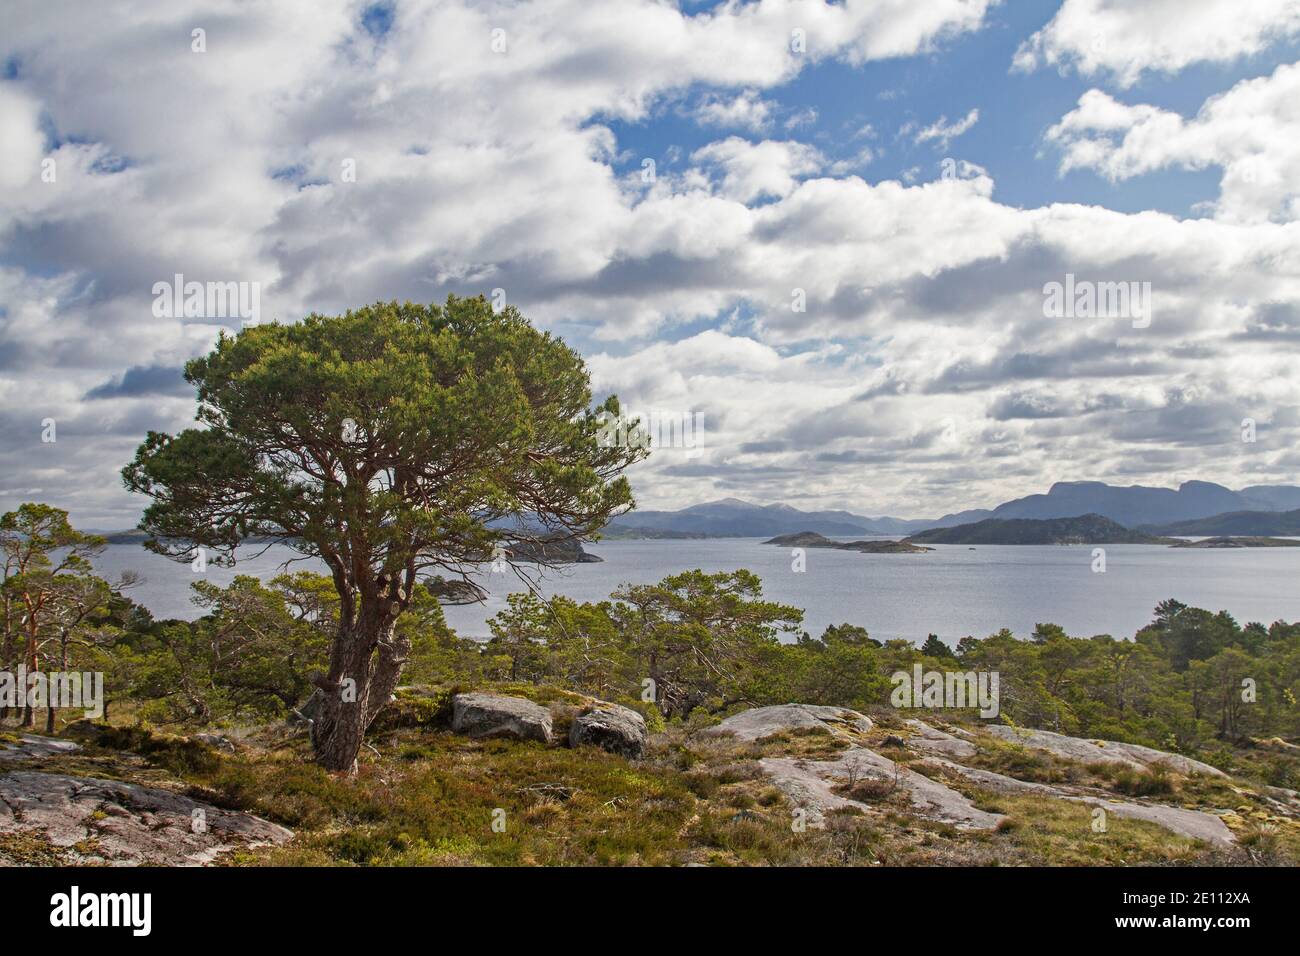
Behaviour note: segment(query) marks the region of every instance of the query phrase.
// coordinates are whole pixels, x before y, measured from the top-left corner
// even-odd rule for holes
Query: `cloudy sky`
[[[30,499],[61,505],[86,527],[129,527],[143,504],[122,490],[118,472],[148,429],[180,430],[193,418],[193,397],[179,369],[239,318],[157,316],[154,285],[182,273],[188,281],[258,283],[262,319],[290,320],[385,299],[429,300],[495,290],[586,355],[599,392],[615,391],[633,410],[699,414],[698,448],[661,450],[631,476],[642,507],[674,507],[721,496],[914,517],[991,504],[1070,478],[1171,486],[1193,477],[1233,485],[1300,482],[1300,0],[821,0],[707,3],[625,0],[526,3],[314,0],[6,3],[0,15],[0,510]],[[1150,282],[1149,324],[1120,315],[1046,317],[1044,286],[1071,274],[1080,282]],[[1256,442],[1241,441],[1244,418],[1256,421]]]

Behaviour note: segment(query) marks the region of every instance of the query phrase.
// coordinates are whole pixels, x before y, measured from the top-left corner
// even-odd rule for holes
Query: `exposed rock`
[[[714,727],[705,729],[701,734],[730,733],[740,740],[751,741],[786,731],[802,729],[823,728],[838,736],[850,735],[854,732],[863,733],[870,731],[873,726],[871,720],[861,713],[845,708],[794,703],[749,709],[727,718]]]
[[[632,759],[639,758],[644,752],[648,737],[646,722],[641,714],[629,708],[614,704],[601,702],[574,719],[569,732],[569,744],[574,747],[584,744],[590,744]]]
[[[1225,773],[1208,764],[1186,757],[1135,744],[1071,737],[1048,731],[1017,728],[1001,725],[989,725],[984,729],[1000,739],[1086,763],[1120,763],[1135,769],[1145,770],[1161,762],[1176,772],[1186,775],[1197,773],[1218,777],[1228,777]]]
[[[938,753],[960,758],[972,757],[978,749],[971,743],[932,726],[918,719],[909,719],[904,722],[918,734],[909,741],[910,746],[920,750],[932,753]]]
[[[786,797],[792,805],[803,810],[806,815],[806,822],[810,827],[818,828],[823,827],[826,813],[833,810],[850,807],[862,810],[865,805],[835,793],[832,787],[839,781],[828,763],[816,763],[793,758],[775,757],[761,760],[760,765],[772,782]]]
[[[480,693],[457,694],[453,699],[453,711],[452,728],[454,732],[477,738],[492,737],[504,737],[550,743],[552,736],[552,717],[547,709],[527,699]]]
[[[1106,800],[1084,796],[1068,796],[1064,798],[1099,807],[1118,816],[1146,820],[1157,824],[1173,832],[1222,847],[1229,847],[1236,844],[1236,838],[1220,817],[1206,812],[1156,804],[1142,804],[1124,801]]]
[[[947,768],[988,789],[1006,792],[1028,792],[1100,807],[1118,816],[1146,820],[1157,824],[1175,833],[1222,847],[1234,845],[1236,841],[1231,831],[1220,817],[1207,812],[1157,804],[1148,804],[1107,799],[1091,795],[1072,792],[1062,788],[1040,783],[1020,780],[988,770],[968,767],[942,758],[930,758],[929,762]]]
[[[290,830],[249,814],[225,810],[169,791],[116,781],[16,770],[0,776],[0,832],[39,832],[57,850],[63,861],[72,864],[153,865],[170,866],[205,865],[234,848],[284,844],[294,836]]]
[[[945,785],[899,765],[865,748],[854,746],[834,761],[810,761],[796,758],[774,757],[761,759],[760,766],[791,802],[807,811],[809,825],[820,826],[827,811],[849,806],[860,808],[870,805],[836,793],[833,788],[854,776],[860,779],[896,780],[900,789],[906,792],[916,813],[922,817],[952,824],[962,829],[992,829],[1002,819],[1001,815],[979,810],[962,794]]]
[[[22,733],[17,743],[0,741],[0,761],[11,761],[42,758],[70,753],[81,749],[79,744],[73,741]]]
[[[236,744],[229,738],[224,735],[215,733],[196,733],[191,736],[191,739],[207,745],[215,749],[227,752],[235,752],[237,749]]]
[[[955,772],[988,789],[1005,792],[1024,792],[1055,796],[1061,795],[1062,791],[1047,784],[1022,780],[984,769],[970,767],[939,757],[931,757],[925,761],[929,764],[936,764]]]
[[[1300,746],[1289,742],[1279,737],[1275,737],[1263,739],[1255,739],[1252,741],[1255,746],[1267,749],[1275,750],[1293,755],[1300,755]]]
[[[845,767],[854,766],[861,773],[873,773],[879,778],[894,779],[896,771],[899,785],[909,791],[913,806],[921,816],[955,824],[962,829],[988,829],[996,826],[1003,816],[977,809],[967,797],[942,783],[911,770],[865,748],[851,748],[837,762]]]
[[[1296,790],[1266,785],[1262,789],[1262,793],[1256,795],[1284,816],[1293,817],[1300,817],[1300,794]],[[1246,795],[1251,795],[1249,791],[1244,791],[1234,787],[1239,794]]]

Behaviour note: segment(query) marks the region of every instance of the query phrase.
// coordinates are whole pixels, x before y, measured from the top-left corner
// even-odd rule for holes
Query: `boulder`
[[[552,738],[552,717],[547,709],[526,699],[481,693],[467,693],[454,696],[452,703],[453,711],[452,728],[454,732],[477,738],[501,737],[550,743]]]
[[[640,713],[623,706],[602,702],[581,714],[573,721],[569,734],[570,747],[589,744],[632,759],[639,758],[644,752],[648,737],[646,722]]]
[[[872,721],[861,713],[846,708],[792,703],[750,709],[728,717],[717,725],[700,732],[707,734],[729,733],[741,740],[750,741],[792,730],[821,728],[835,735],[849,735],[868,732],[872,727]]]
[[[215,733],[198,733],[191,735],[190,739],[204,744],[215,749],[225,752],[231,753],[235,752],[237,748],[234,742],[229,738],[224,735]]]

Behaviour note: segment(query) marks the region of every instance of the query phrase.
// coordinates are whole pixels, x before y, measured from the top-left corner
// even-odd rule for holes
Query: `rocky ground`
[[[0,838],[0,865],[31,863],[83,865],[206,865],[235,849],[284,844],[292,838],[292,831],[250,814],[225,810],[174,791],[115,780],[47,772],[51,757],[75,755],[82,748],[76,742],[23,734],[0,750],[5,773],[0,774]]]
[[[812,760],[779,756],[760,759],[760,766],[795,806],[805,808],[811,825],[823,825],[827,811],[871,804],[871,798],[885,786],[906,794],[916,815],[965,829],[995,829],[1006,815],[979,809],[970,795],[944,781],[956,777],[987,791],[1022,793],[1080,802],[1118,816],[1151,821],[1175,833],[1221,847],[1231,847],[1237,840],[1225,820],[1240,819],[1231,809],[1208,811],[1158,803],[1115,799],[1101,788],[1076,785],[1049,785],[963,764],[978,754],[977,735],[963,729],[959,737],[917,719],[907,719],[897,734],[874,735],[871,719],[853,711],[797,705],[784,705],[748,711],[723,721],[709,733],[734,735],[737,739],[754,740],[756,726],[765,735],[808,730],[819,723],[828,735],[846,745],[832,760]],[[1072,760],[1122,765],[1142,772],[1164,767],[1181,774],[1226,778],[1226,774],[1206,764],[1185,757],[1131,744],[1086,740],[1053,733],[993,725],[986,732],[997,739]],[[914,758],[905,763],[894,761],[870,748],[876,740],[885,749]],[[878,786],[863,789],[869,780]]]
[[[0,864],[181,865],[284,863],[492,864],[619,863],[684,864],[1212,864],[1295,863],[1300,846],[1300,796],[1184,756],[1135,745],[1004,726],[798,704],[744,710],[714,725],[650,731],[641,712],[547,688],[515,686],[458,694],[427,688],[406,688],[376,727],[356,778],[332,777],[308,762],[303,728],[277,727],[235,735],[158,736],[132,729],[74,725],[58,738],[10,733],[0,735]],[[498,830],[488,824],[497,812],[511,824]],[[1295,745],[1262,741],[1278,751]]]

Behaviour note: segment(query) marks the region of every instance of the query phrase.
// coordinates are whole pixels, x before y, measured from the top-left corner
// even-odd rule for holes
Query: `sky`
[[[687,447],[661,447],[629,473],[641,508],[672,508],[721,497],[914,518],[991,505],[1071,479],[1171,487],[1193,478],[1229,486],[1300,481],[1300,0],[821,0],[703,3],[617,0],[529,3],[316,0],[53,4],[18,0],[0,8],[0,511],[34,499],[65,507],[82,527],[131,527],[145,502],[122,489],[119,473],[149,429],[173,433],[192,424],[195,405],[181,368],[250,316],[229,304],[186,317],[160,305],[160,282],[239,283],[259,321],[289,321],[384,300],[441,301],[450,293],[495,295],[583,353],[598,397],[613,391],[634,414],[693,422]],[[1107,308],[1054,308],[1049,288],[1134,290]]]

